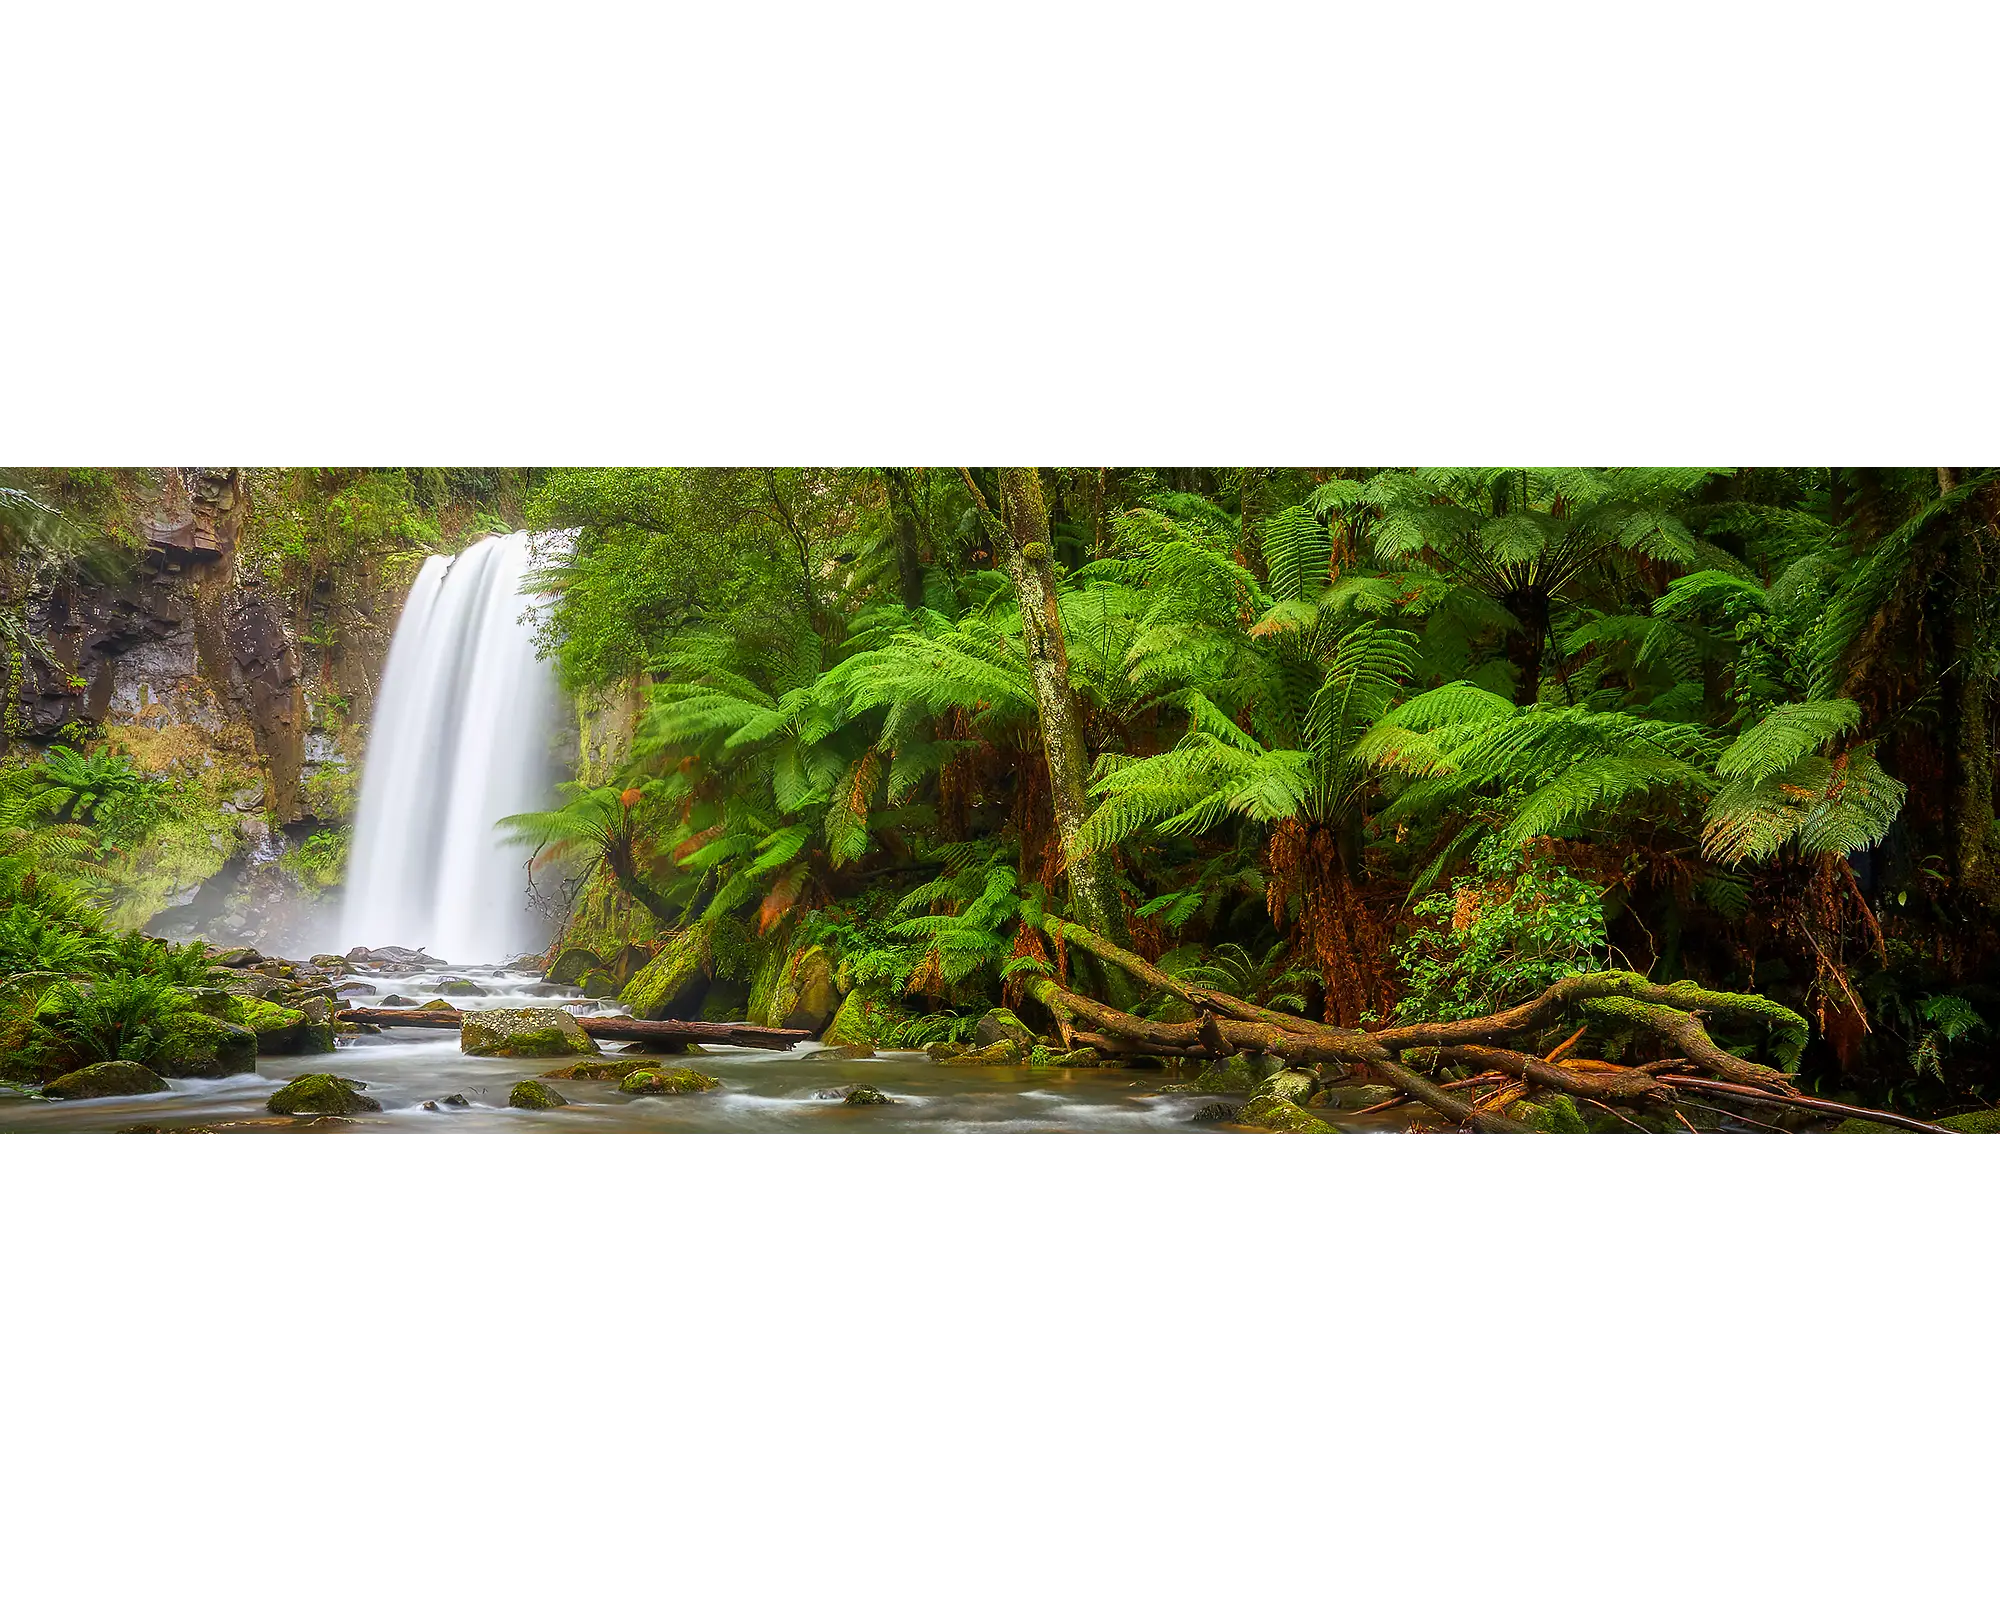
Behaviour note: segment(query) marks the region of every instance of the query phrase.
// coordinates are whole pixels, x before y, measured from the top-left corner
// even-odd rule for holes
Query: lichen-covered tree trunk
[[[1079,921],[1102,937],[1116,941],[1123,939],[1123,921],[1116,895],[1101,860],[1076,852],[1075,841],[1090,813],[1088,790],[1090,759],[1070,678],[1065,638],[1060,617],[1047,507],[1036,468],[1013,468],[1000,472],[1002,502],[996,540],[1016,593],[1050,783],[1054,819]]]
[[[1984,907],[2000,904],[2000,865],[1994,859],[1990,841],[1994,822],[1993,770],[1994,758],[1986,706],[1993,682],[1985,667],[1976,606],[1986,587],[1986,565],[1977,518],[1965,517],[1954,530],[1948,561],[1952,591],[1948,646],[1949,718],[1953,742],[1951,812],[1955,875],[1961,892]],[[1939,491],[1948,495],[1958,484],[1956,469],[1938,468]]]

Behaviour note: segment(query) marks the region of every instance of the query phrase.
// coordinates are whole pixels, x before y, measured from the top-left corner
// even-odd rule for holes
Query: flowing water
[[[493,825],[502,816],[546,806],[557,772],[550,741],[558,723],[556,686],[547,664],[536,657],[532,603],[520,590],[535,561],[527,533],[488,538],[453,559],[427,559],[400,615],[375,705],[341,922],[341,947],[395,943],[449,953],[456,959],[499,961],[544,944],[547,934],[527,902],[524,847],[502,843]]]
[[[856,1062],[811,1042],[780,1051],[717,1046],[666,1063],[694,1066],[723,1082],[721,1090],[679,1097],[629,1097],[610,1081],[562,1081],[552,1085],[571,1105],[552,1111],[514,1111],[506,1103],[513,1084],[568,1062],[484,1059],[463,1055],[453,1030],[394,1029],[341,1039],[333,1056],[263,1056],[257,1073],[216,1080],[179,1079],[167,1094],[57,1102],[0,1092],[0,1132],[110,1132],[130,1129],[373,1133],[776,1132],[817,1133],[984,1132],[1210,1132],[1192,1113],[1209,1098],[1160,1093],[1160,1076],[1119,1069],[1075,1070],[953,1065],[913,1052],[890,1052]],[[489,993],[451,999],[461,1009],[564,1004],[580,1015],[616,1015],[617,1008],[586,1000],[576,990],[551,991],[535,971],[507,971],[483,964],[435,970],[424,975],[369,978],[381,993],[354,996],[355,1003],[378,1004],[393,994],[418,1003],[436,996],[447,981],[470,978]],[[294,1075],[322,1070],[363,1082],[384,1110],[351,1118],[270,1118],[265,1100]],[[891,1106],[851,1108],[818,1095],[859,1082],[870,1083],[896,1100]],[[465,1096],[466,1108],[422,1109],[452,1093]],[[624,1047],[606,1042],[606,1059],[617,1061]]]

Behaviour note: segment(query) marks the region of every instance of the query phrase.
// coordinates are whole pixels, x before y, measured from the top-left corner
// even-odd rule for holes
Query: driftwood
[[[781,1049],[813,1036],[809,1030],[764,1027],[745,1023],[688,1021],[645,1021],[628,1017],[585,1017],[576,1019],[584,1032],[592,1038],[663,1045],[681,1043],[715,1043]],[[455,1010],[352,1008],[333,1013],[336,1021],[371,1024],[380,1027],[411,1027],[459,1030],[467,1013]]]
[[[1558,1092],[1602,1104],[1668,1108],[1678,1094],[1696,1093],[1767,1104],[1776,1110],[1850,1116],[1925,1132],[1952,1131],[1902,1116],[1810,1098],[1796,1090],[1787,1071],[1735,1055],[1708,1034],[1707,1017],[1757,1023],[1794,1055],[1807,1036],[1804,1018],[1763,997],[1706,990],[1691,983],[1660,985],[1631,972],[1600,972],[1561,979],[1534,999],[1486,1016],[1449,1022],[1402,1024],[1369,1030],[1317,1023],[1210,989],[1186,984],[1080,925],[1045,916],[1041,928],[1059,942],[1074,945],[1190,1007],[1192,1020],[1161,1023],[1115,1009],[1045,977],[1029,980],[1026,991],[1051,1014],[1066,1044],[1112,1054],[1212,1059],[1240,1053],[1264,1053],[1323,1081],[1358,1078],[1386,1084],[1470,1132],[1533,1132],[1502,1108],[1534,1089]],[[1624,1065],[1566,1054],[1592,1033],[1607,1041],[1649,1035],[1674,1053],[1668,1058]],[[1538,1034],[1580,1023],[1560,1045],[1540,1056],[1521,1048]],[[1477,1083],[1441,1083],[1429,1074],[1440,1067],[1464,1068]],[[1485,1105],[1464,1098],[1467,1086],[1484,1090],[1498,1082]]]

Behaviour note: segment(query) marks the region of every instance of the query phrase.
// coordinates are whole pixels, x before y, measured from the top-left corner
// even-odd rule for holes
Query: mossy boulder
[[[1109,1064],[1106,1058],[1094,1049],[1085,1048],[1068,1051],[1037,1044],[1026,1051],[1025,1064],[1037,1069],[1058,1069],[1063,1070],[1100,1067]]]
[[[720,1081],[694,1069],[685,1067],[670,1068],[655,1066],[634,1070],[622,1079],[619,1086],[626,1093],[636,1095],[678,1095],[707,1092],[721,1087]]]
[[[896,1104],[893,1099],[872,1085],[858,1084],[850,1087],[836,1088],[821,1091],[816,1098],[823,1100],[838,1100],[849,1107],[867,1107]]]
[[[822,1042],[828,1045],[865,1045],[872,1049],[884,1043],[894,1029],[910,1020],[910,1013],[870,992],[856,988],[848,994],[821,1035]]]
[[[569,1102],[555,1090],[536,1080],[530,1079],[516,1083],[510,1091],[508,1104],[511,1108],[527,1110],[548,1110],[566,1106]]]
[[[698,1015],[710,981],[704,966],[705,942],[692,931],[675,938],[637,973],[620,994],[620,1002],[634,1017],[646,1020],[693,1020]]]
[[[1271,1132],[1313,1134],[1337,1132],[1330,1125],[1288,1100],[1269,1094],[1261,1094],[1254,1097],[1243,1107],[1236,1120],[1241,1124]]]
[[[975,1044],[983,1047],[1004,1041],[1013,1043],[1025,1053],[1039,1042],[1034,1032],[1025,1025],[1010,1008],[996,1007],[986,1012],[975,1025],[972,1038]]]
[[[1288,1069],[1281,1069],[1265,1078],[1259,1087],[1258,1093],[1285,1100],[1294,1105],[1303,1106],[1318,1090],[1317,1080],[1308,1074]]]
[[[415,1008],[426,1011],[456,1011],[460,1008],[455,1006],[448,1000],[441,998],[434,998]]]
[[[366,1084],[327,1073],[314,1073],[296,1078],[268,1098],[267,1109],[273,1115],[316,1115],[349,1116],[382,1109],[379,1102],[359,1092]]]
[[[2000,1110],[1985,1109],[1936,1119],[1939,1126],[1950,1128],[1957,1132],[1967,1134],[2000,1134]]]
[[[815,944],[787,957],[776,977],[763,1015],[771,1026],[801,1029],[817,1034],[832,1021],[840,1002],[834,966],[826,951]]]
[[[193,1010],[175,1012],[165,1023],[151,1063],[155,1070],[168,1077],[219,1078],[255,1071],[258,1052],[258,1036],[247,1027]]]
[[[330,1019],[314,1020],[301,1009],[282,1006],[270,1001],[233,994],[225,1020],[250,1031],[255,1036],[257,1053],[261,1055],[328,1053],[335,1048]]]
[[[575,986],[587,971],[602,968],[605,964],[596,952],[580,945],[563,948],[546,968],[545,977],[548,982],[568,986]]]
[[[598,1059],[579,1061],[541,1073],[541,1079],[552,1081],[618,1081],[638,1069],[660,1066],[658,1061],[625,1059]]]
[[[1249,1056],[1238,1055],[1209,1063],[1190,1083],[1190,1088],[1203,1093],[1254,1093],[1267,1077],[1267,1069]]]
[[[461,978],[448,980],[439,985],[440,996],[467,997],[487,997],[491,992],[473,980]]]
[[[555,1007],[527,1007],[468,1012],[461,1027],[461,1051],[472,1056],[520,1058],[597,1055],[597,1046],[568,1012]]]
[[[78,1099],[151,1094],[169,1092],[171,1086],[148,1066],[128,1060],[114,1060],[94,1064],[60,1076],[46,1085],[43,1092],[47,1097],[57,1099]]]
[[[586,997],[594,999],[611,999],[620,994],[622,987],[616,975],[603,969],[594,969],[583,974],[577,986]]]

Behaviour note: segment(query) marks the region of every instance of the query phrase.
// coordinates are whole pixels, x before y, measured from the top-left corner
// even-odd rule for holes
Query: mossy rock
[[[1518,1118],[1540,1132],[1570,1134],[1589,1133],[1589,1127],[1575,1103],[1567,1094],[1551,1094],[1545,1102],[1521,1101],[1516,1108]]]
[[[1038,1069],[1059,1069],[1064,1070],[1101,1067],[1108,1064],[1107,1059],[1094,1050],[1086,1048],[1066,1052],[1038,1044],[1026,1051],[1025,1064]]]
[[[909,1012],[860,988],[849,993],[821,1035],[822,1042],[828,1045],[866,1044],[871,1048],[879,1046],[899,1026],[911,1020]]]
[[[546,1110],[560,1108],[570,1104],[567,1100],[544,1083],[531,1079],[515,1083],[509,1093],[508,1104],[511,1108],[526,1110]]]
[[[450,1001],[442,998],[434,998],[415,1008],[424,1011],[456,1011],[460,1008],[453,1006]]]
[[[982,1047],[1003,1041],[1012,1042],[1025,1053],[1039,1043],[1038,1037],[1018,1017],[1010,1008],[996,1007],[983,1014],[973,1028],[973,1043]]]
[[[94,1064],[60,1076],[43,1087],[45,1096],[55,1099],[79,1099],[152,1094],[170,1092],[170,1085],[150,1068],[141,1063],[124,1060],[114,1060]]]
[[[575,986],[586,972],[602,968],[605,964],[596,952],[579,945],[563,948],[549,964],[544,975],[548,982],[568,986]]]
[[[628,1058],[617,1060],[594,1060],[580,1061],[544,1072],[539,1076],[548,1081],[618,1081],[639,1068],[657,1067],[661,1063],[650,1060],[633,1060]]]
[[[296,1078],[268,1098],[267,1109],[273,1115],[315,1115],[348,1116],[382,1109],[378,1101],[359,1092],[365,1084],[326,1073],[314,1073]]]
[[[161,1041],[153,1053],[153,1069],[168,1077],[217,1078],[255,1072],[258,1050],[258,1036],[247,1027],[191,1009],[173,1014],[162,1027]]]
[[[720,1088],[721,1081],[689,1067],[647,1067],[629,1072],[620,1082],[620,1089],[632,1095],[678,1095],[707,1092]]]
[[[896,1104],[893,1099],[872,1085],[857,1084],[844,1089],[832,1089],[820,1092],[819,1099],[837,1099],[847,1107],[870,1107]]]
[[[1288,1069],[1281,1069],[1264,1079],[1258,1090],[1259,1094],[1270,1095],[1302,1107],[1318,1090],[1317,1080],[1308,1074]]]
[[[1210,1063],[1189,1085],[1194,1091],[1205,1093],[1230,1093],[1253,1094],[1266,1077],[1266,1070],[1247,1056],[1238,1055]]]
[[[621,1004],[636,1018],[644,1020],[693,1020],[698,1014],[710,981],[704,966],[707,946],[698,933],[692,930],[673,939],[625,987],[619,997]]]
[[[2000,1134],[2000,1110],[1985,1109],[1936,1119],[1939,1126],[1946,1127],[1963,1134]]]
[[[576,986],[586,997],[594,999],[613,999],[621,992],[622,986],[615,974],[600,968],[585,972]]]
[[[698,1020],[717,1022],[731,1022],[748,1020],[748,988],[735,980],[719,978],[712,981],[704,996]]]
[[[232,995],[226,1020],[248,1030],[255,1036],[257,1052],[261,1055],[328,1053],[335,1047],[330,1020],[314,1021],[301,1009],[282,1006],[271,1001]]]
[[[555,1057],[598,1054],[597,1046],[568,1012],[554,1007],[527,1007],[468,1012],[461,1027],[461,1051],[467,1055],[510,1058]]]
[[[491,991],[469,979],[452,979],[440,984],[439,989],[440,996],[471,997],[487,997]]]
[[[1331,1133],[1337,1130],[1308,1111],[1277,1095],[1261,1094],[1251,1099],[1238,1114],[1236,1120],[1243,1125],[1281,1133]]]
[[[817,1034],[829,1025],[839,1006],[840,1000],[833,963],[824,948],[814,945],[788,956],[775,979],[765,1013],[771,1026],[805,1030]]]

